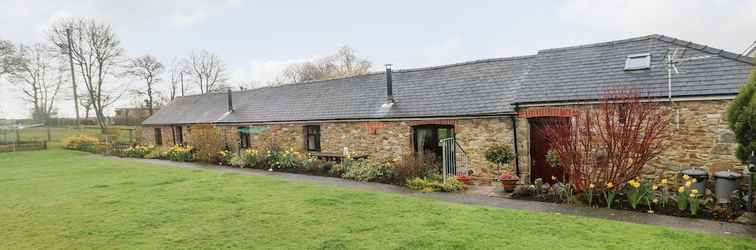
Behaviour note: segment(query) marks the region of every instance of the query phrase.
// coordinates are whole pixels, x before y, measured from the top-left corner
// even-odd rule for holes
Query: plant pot
[[[507,192],[511,192],[515,190],[516,184],[518,180],[501,180],[502,185],[503,189]]]
[[[460,178],[461,177],[456,177],[456,179],[466,185],[471,185],[472,183],[472,179],[468,177]]]

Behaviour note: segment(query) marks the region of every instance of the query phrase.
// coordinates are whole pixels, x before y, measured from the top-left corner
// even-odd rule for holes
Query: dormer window
[[[650,53],[645,53],[643,54],[639,54],[631,55],[627,56],[626,62],[624,70],[628,71],[633,70],[637,70],[650,69],[651,57]]]

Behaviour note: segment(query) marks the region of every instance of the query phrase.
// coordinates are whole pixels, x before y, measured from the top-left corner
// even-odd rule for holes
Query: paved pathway
[[[664,215],[650,214],[628,211],[585,207],[533,201],[527,201],[493,197],[484,194],[472,192],[456,193],[420,193],[400,186],[378,183],[360,182],[338,178],[276,172],[270,172],[262,170],[224,167],[203,163],[186,163],[161,160],[155,160],[111,157],[116,159],[137,161],[149,163],[154,163],[158,165],[198,169],[208,169],[220,171],[262,176],[276,176],[287,180],[309,182],[325,185],[340,187],[400,194],[408,196],[428,198],[456,203],[470,204],[530,211],[555,213],[614,220],[640,224],[646,224],[670,227],[694,231],[699,231],[711,233],[741,235],[756,238],[756,226],[699,219],[684,218]]]

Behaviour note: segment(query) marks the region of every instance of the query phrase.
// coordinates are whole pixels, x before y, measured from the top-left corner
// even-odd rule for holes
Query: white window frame
[[[651,65],[651,54],[649,53],[640,53],[642,54],[637,54],[629,55],[626,57],[625,66],[624,70],[629,71],[635,70],[650,69]],[[631,60],[644,59],[644,57],[647,61],[646,65],[639,66],[629,67],[629,64]]]

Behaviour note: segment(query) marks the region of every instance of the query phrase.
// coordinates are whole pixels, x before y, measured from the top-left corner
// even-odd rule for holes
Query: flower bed
[[[323,161],[291,148],[284,149],[274,143],[270,143],[262,147],[245,149],[237,153],[227,150],[222,150],[207,158],[219,165],[243,168],[252,168],[273,171],[334,177],[370,182],[377,182],[400,185],[404,185],[415,190],[426,192],[450,192],[463,191],[470,180],[468,176],[460,176],[444,181],[439,172],[440,167],[432,155],[412,154],[405,155],[399,159],[353,159],[349,154],[339,163]],[[124,149],[114,151],[113,155],[121,157],[160,159],[184,162],[203,160],[198,158],[193,147],[178,145],[170,147],[157,147],[153,145],[132,145]],[[66,148],[94,152],[104,152],[90,148],[105,147],[95,138],[82,135],[66,139]]]
[[[540,179],[536,179],[532,185],[522,185],[517,187],[512,196],[516,199],[531,200],[546,202],[563,203],[624,210],[630,210],[639,212],[661,214],[683,217],[699,218],[726,221],[733,221],[744,212],[743,192],[737,191],[732,194],[730,199],[731,203],[725,206],[715,205],[715,200],[711,192],[701,192],[693,187],[697,180],[684,175],[676,180],[672,180],[662,177],[651,180],[645,180],[637,178],[618,185],[610,182],[602,185],[589,184],[585,190],[577,192],[573,184],[566,184],[559,182],[551,186]]]

